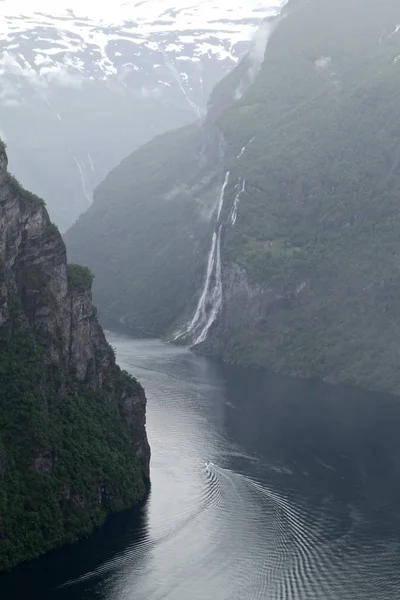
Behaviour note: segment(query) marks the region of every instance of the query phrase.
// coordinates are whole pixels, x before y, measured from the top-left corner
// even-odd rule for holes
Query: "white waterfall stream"
[[[217,222],[221,221],[220,220],[220,217],[223,206],[224,201],[225,191],[229,181],[230,171],[227,171],[221,190],[218,205]]]
[[[207,337],[210,328],[215,321],[218,315],[222,305],[223,294],[222,285],[221,247],[221,236],[222,226],[220,225],[217,236],[216,247],[215,276],[211,286],[210,286],[207,294],[207,298],[210,309],[209,310],[208,318],[202,322],[202,326],[193,342],[193,346],[202,343]]]
[[[173,77],[177,83],[182,93],[198,119],[202,118],[203,112],[201,108],[191,99],[182,82],[181,77],[179,73],[174,64],[170,61],[166,52],[162,50],[162,53],[164,58],[165,64],[170,71]]]
[[[193,317],[183,330],[179,331],[175,336],[174,340],[189,337],[192,339],[192,347],[205,341],[209,331],[216,319],[220,311],[223,299],[222,276],[221,251],[222,224],[220,224],[220,218],[225,196],[225,192],[229,179],[229,171],[227,171],[221,190],[218,202],[217,221],[218,228],[214,231],[212,238],[211,245],[208,257],[206,273],[202,290]]]
[[[255,140],[255,135],[254,137],[250,139],[248,143],[242,147],[240,152],[236,157],[237,159],[241,158],[244,153],[247,149],[250,144]]]
[[[79,171],[81,181],[82,189],[83,192],[87,200],[89,205],[91,205],[93,200],[92,194],[89,191],[86,180],[84,169],[85,168],[78,159],[74,156],[73,157]]]
[[[216,231],[213,234],[211,247],[208,258],[206,276],[202,292],[197,305],[195,313],[188,327],[188,333],[194,331],[206,318],[206,306],[210,285],[211,279],[214,269],[216,255],[217,237]]]
[[[92,159],[92,158],[89,151],[87,153],[90,166],[92,172],[94,172],[94,165]]]
[[[246,181],[247,180],[243,179],[242,184],[242,186],[240,190],[237,194],[234,200],[231,216],[231,225],[233,225],[236,223],[238,207],[240,199],[241,194],[245,191]]]

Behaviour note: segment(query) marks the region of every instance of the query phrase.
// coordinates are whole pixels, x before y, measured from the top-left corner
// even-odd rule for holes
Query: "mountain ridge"
[[[46,0],[34,4],[4,0],[0,5],[0,75],[0,132],[10,148],[10,169],[24,185],[45,199],[53,219],[63,232],[92,202],[92,190],[124,157],[159,133],[191,123],[205,114],[209,94],[214,84],[230,71],[246,51],[256,27],[264,18],[277,12],[280,4],[235,0],[235,6],[218,6],[217,2],[178,3],[178,10],[173,11],[177,3],[141,2],[120,3],[111,10],[85,2],[61,3],[59,10]]]
[[[291,3],[270,37],[264,58],[253,78],[251,55],[213,89],[208,117],[180,143],[181,132],[169,132],[135,153],[99,187],[94,205],[65,236],[71,255],[89,265],[96,272],[95,293],[102,315],[113,317],[131,327],[140,325],[158,335],[165,335],[229,362],[270,369],[293,375],[344,382],[399,393],[400,385],[397,368],[400,321],[395,299],[398,290],[398,212],[397,191],[400,184],[397,99],[400,44],[399,29],[400,9],[394,0],[337,2],[314,0]],[[154,179],[145,184],[134,185],[142,170],[155,164]],[[191,161],[206,164],[205,172],[194,174]],[[87,246],[87,237],[102,241]]]

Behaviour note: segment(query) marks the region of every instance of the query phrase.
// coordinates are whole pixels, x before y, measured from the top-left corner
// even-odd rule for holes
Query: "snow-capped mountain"
[[[210,90],[246,52],[257,27],[263,19],[277,14],[285,0],[148,0],[128,0],[115,3],[99,3],[92,0],[66,0],[58,3],[48,0],[1,0],[0,6],[0,135],[8,144],[11,169],[23,184],[45,198],[52,217],[64,231],[91,202],[93,189],[117,163],[136,148],[158,134],[195,120],[204,114]]]

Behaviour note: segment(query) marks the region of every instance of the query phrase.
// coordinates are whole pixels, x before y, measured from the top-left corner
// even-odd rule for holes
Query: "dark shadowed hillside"
[[[75,265],[67,265],[65,246],[57,229],[50,221],[43,202],[22,188],[8,172],[4,144],[0,148],[0,571],[91,533],[94,528],[102,524],[109,513],[133,506],[144,497],[149,474],[149,450],[145,428],[146,397],[140,384],[116,365],[114,355],[97,320],[91,297],[92,274],[88,269]]]

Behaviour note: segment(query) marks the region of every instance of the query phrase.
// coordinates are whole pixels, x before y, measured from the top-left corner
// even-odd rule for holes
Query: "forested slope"
[[[67,266],[65,246],[57,229],[50,221],[43,202],[22,188],[8,172],[4,145],[0,143],[0,572],[88,534],[103,522],[109,513],[133,506],[144,498],[148,481],[150,453],[145,430],[146,399],[141,385],[116,365],[114,355],[97,320],[91,297],[92,276],[89,270],[76,265]]]
[[[222,300],[201,349],[237,363],[266,367],[292,374],[358,383],[369,387],[400,391],[399,358],[400,313],[397,300],[400,290],[399,262],[400,118],[400,5],[392,0],[314,0],[289,3],[286,15],[271,34],[263,62],[251,85],[243,89],[254,63],[252,56],[213,90],[208,118],[202,125],[202,132],[214,127],[219,136],[222,156],[210,171],[220,178],[215,192],[214,211],[207,234],[197,235],[199,219],[187,218],[198,245],[198,255],[206,257],[216,225],[221,186],[229,171],[220,218]],[[123,207],[119,194],[107,194],[117,226],[113,233],[103,228],[104,236],[118,239],[120,226],[137,218],[154,249],[159,231],[149,213],[168,210],[153,191],[160,184],[156,172],[147,194],[147,222],[137,210],[137,190],[130,186],[130,202]],[[99,280],[96,293],[102,298],[104,251],[92,246],[89,256],[84,238],[99,221],[99,205],[97,200],[91,212],[66,236],[74,257],[94,267]],[[181,306],[170,298],[183,326],[191,319],[202,291],[206,265],[198,259],[195,279],[196,295]],[[187,182],[187,147],[184,160],[169,152],[169,167],[179,174],[180,186]],[[219,278],[216,257],[204,306],[206,318],[211,314],[209,305],[220,298],[213,281]],[[140,151],[124,163],[132,179],[141,169],[145,151]],[[137,288],[142,303],[155,291],[149,270],[150,286]],[[178,220],[167,228],[170,240],[180,234],[183,224]],[[163,145],[175,148],[177,132],[163,138]],[[178,275],[186,282],[194,277],[186,265]],[[176,324],[174,311],[169,322],[163,323],[162,331]],[[134,282],[137,270],[125,268],[124,272]],[[187,199],[186,210],[193,210],[194,199]],[[159,264],[158,252],[152,252],[151,260]],[[163,281],[168,281],[169,267],[164,269]],[[115,290],[115,309],[118,314],[119,301]],[[198,206],[203,198],[201,193],[195,197]],[[136,316],[134,300],[129,310]],[[171,184],[165,182],[166,194]],[[152,324],[148,314],[146,325]]]

